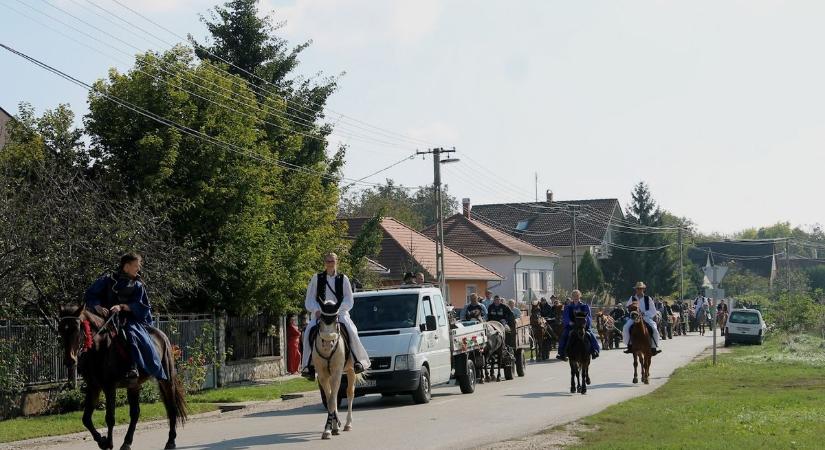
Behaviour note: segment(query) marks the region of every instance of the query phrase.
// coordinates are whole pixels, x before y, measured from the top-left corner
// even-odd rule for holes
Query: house
[[[382,285],[400,285],[406,272],[423,272],[427,280],[436,280],[436,244],[434,240],[390,217],[386,217],[381,222],[383,237],[379,254],[372,260],[389,271],[381,275]],[[463,255],[448,248],[444,248],[444,270],[447,289],[445,295],[456,308],[464,308],[467,296],[472,293],[483,293],[489,284],[502,281],[502,276]],[[344,220],[348,225],[348,237],[355,238],[359,233],[368,218],[349,218]]]
[[[5,110],[0,106],[0,148],[3,148],[6,142],[7,138],[7,131],[6,127],[8,122],[13,119],[12,115]]]
[[[610,258],[615,234],[615,221],[624,219],[624,215],[618,199],[603,199],[560,201],[553,201],[553,192],[547,191],[546,201],[541,202],[492,204],[469,206],[469,200],[465,208],[469,209],[474,219],[498,230],[520,239],[542,249],[558,254],[561,260],[555,271],[555,286],[572,290],[573,282],[573,217],[575,208],[576,224],[576,261],[579,262],[586,251],[590,251],[597,260]]]
[[[464,208],[463,213],[456,214],[444,220],[444,240],[446,246],[474,260],[504,277],[501,283],[492,284],[489,289],[492,293],[506,298],[527,302],[544,297],[549,298],[554,292],[556,267],[559,261],[559,255],[551,251],[540,248],[523,240],[499,230],[473,217],[469,207],[469,199],[463,199]],[[434,225],[424,230],[424,234],[434,239],[436,235],[436,227]]]

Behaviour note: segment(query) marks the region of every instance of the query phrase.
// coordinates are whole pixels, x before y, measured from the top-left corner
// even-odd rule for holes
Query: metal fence
[[[227,360],[236,361],[259,357],[280,356],[280,318],[272,315],[260,315],[248,317],[230,317],[226,319],[225,334],[225,344],[227,351]]]
[[[21,361],[20,368],[26,385],[34,385],[67,380],[69,374],[65,362],[64,354],[61,343],[50,327],[43,324],[42,320],[34,319],[13,320],[0,320],[0,338]]]

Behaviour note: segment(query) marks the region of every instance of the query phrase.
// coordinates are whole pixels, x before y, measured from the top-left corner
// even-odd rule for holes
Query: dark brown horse
[[[60,311],[59,334],[63,342],[67,364],[70,368],[76,365],[87,386],[82,422],[92,435],[99,448],[104,450],[113,448],[113,428],[115,424],[116,389],[121,388],[127,389],[130,417],[130,423],[121,450],[130,450],[140,412],[139,397],[141,385],[150,378],[142,374],[137,380],[129,381],[124,378],[129,366],[129,349],[120,343],[120,338],[111,332],[104,319],[83,307],[63,306]],[[161,363],[169,380],[158,380],[159,391],[164,404],[169,422],[169,431],[165,449],[176,448],[176,424],[186,422],[187,410],[183,388],[177,375],[171,345],[166,335],[159,330],[150,327],[149,331],[156,348],[161,356]],[[97,405],[102,390],[105,396],[107,435],[103,436],[97,431],[92,420],[92,415]]]
[[[635,310],[631,312],[631,320],[634,322],[630,329],[630,342],[633,352],[633,362],[634,372],[633,383],[638,383],[638,367],[641,363],[641,379],[644,384],[649,384],[649,372],[652,355],[651,336],[641,314]]]
[[[615,323],[614,319],[603,311],[599,311],[596,315],[596,325],[600,340],[602,344],[602,348],[606,350],[614,348],[614,343],[613,334],[614,336]]]
[[[589,375],[589,368],[592,350],[590,346],[590,341],[586,329],[587,317],[586,313],[580,312],[576,312],[574,327],[570,331],[568,349],[569,347],[569,361],[571,372],[571,380],[570,393],[577,393],[586,394],[587,390],[587,385],[591,383]]]
[[[564,325],[562,319],[564,305],[558,304],[553,306],[554,315],[554,319],[550,322],[549,326],[550,336],[553,340],[553,344],[551,344],[551,349],[558,344],[559,341],[564,329]]]
[[[549,327],[547,323],[540,313],[540,308],[537,306],[533,306],[530,316],[530,321],[533,340],[535,348],[534,359],[544,361],[549,359],[550,346],[551,342],[549,333],[550,333]]]

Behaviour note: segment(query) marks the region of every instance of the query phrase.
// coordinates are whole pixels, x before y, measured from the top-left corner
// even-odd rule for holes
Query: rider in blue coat
[[[586,312],[586,327],[587,335],[590,341],[592,359],[598,358],[600,348],[598,340],[592,332],[592,315],[589,306],[580,302],[581,294],[580,290],[574,290],[571,295],[571,302],[565,306],[562,315],[564,329],[559,341],[557,359],[567,360],[566,353],[566,346],[570,332],[575,324],[575,316],[576,312]]]
[[[147,329],[154,325],[151,308],[145,286],[140,280],[139,274],[142,263],[142,257],[134,252],[121,256],[119,268],[116,272],[100,276],[86,292],[84,298],[86,308],[105,318],[112,314],[119,313],[118,319],[125,333],[132,361],[130,369],[126,375],[129,379],[139,378],[139,371],[165,381],[167,376],[161,363],[161,358]]]

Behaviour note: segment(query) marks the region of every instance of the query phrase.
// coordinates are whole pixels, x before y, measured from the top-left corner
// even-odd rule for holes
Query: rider
[[[624,306],[621,302],[617,302],[615,306],[611,312],[610,315],[614,320],[615,323],[620,323],[621,320],[623,320],[627,313]]]
[[[546,298],[542,297],[540,301],[540,312],[542,317],[549,318],[554,316],[554,310],[552,306],[548,302]],[[554,296],[551,296],[551,300],[554,299]]]
[[[470,317],[472,317],[472,312],[477,310],[481,312],[481,317],[483,320],[487,320],[488,310],[483,304],[479,303],[477,294],[474,293],[470,295],[470,302],[462,311],[462,320],[469,320]]]
[[[307,289],[305,300],[305,309],[312,314],[312,320],[307,326],[308,331],[304,333],[302,370],[301,375],[311,381],[315,380],[315,373],[314,368],[311,364],[312,344],[311,339],[321,314],[321,306],[327,299],[340,301],[338,321],[346,329],[349,339],[349,345],[354,361],[353,367],[356,374],[361,373],[370,367],[369,357],[358,336],[357,328],[350,318],[349,311],[353,306],[354,302],[352,290],[348,277],[337,271],[338,256],[331,252],[324,256],[325,271],[312,276]]]
[[[717,306],[717,313],[720,314],[724,313],[728,313],[728,306],[725,302],[723,298]]]
[[[566,353],[566,345],[570,332],[575,324],[575,312],[586,312],[586,329],[587,335],[590,341],[592,359],[598,358],[600,348],[598,340],[592,331],[592,317],[590,307],[586,304],[580,302],[581,293],[578,289],[571,292],[571,300],[569,304],[565,306],[562,316],[564,325],[564,329],[559,342],[556,358],[562,360],[567,360]]]
[[[495,296],[492,303],[487,311],[487,316],[488,320],[502,322],[510,326],[514,325],[515,317],[512,310],[508,305],[504,304],[499,296]]]
[[[654,341],[654,345],[652,349],[653,355],[655,355],[662,352],[659,348],[660,338],[658,329],[653,319],[657,312],[654,305],[654,300],[649,296],[645,294],[646,284],[640,281],[635,286],[635,295],[628,300],[627,307],[636,302],[638,306],[638,310],[642,315],[642,317],[646,324],[649,325]],[[623,339],[627,348],[624,353],[632,353],[630,342],[630,329],[634,322],[628,319],[623,328]]]
[[[138,379],[140,372],[163,380],[167,379],[160,357],[147,328],[153,326],[154,322],[151,312],[151,307],[145,287],[139,274],[142,266],[142,257],[135,253],[128,253],[121,256],[117,271],[100,276],[85,293],[84,298],[85,308],[105,318],[112,314],[118,314],[118,319],[124,332],[131,357],[130,366],[126,374],[127,379]]]

